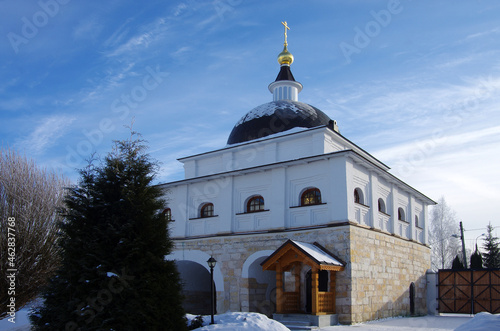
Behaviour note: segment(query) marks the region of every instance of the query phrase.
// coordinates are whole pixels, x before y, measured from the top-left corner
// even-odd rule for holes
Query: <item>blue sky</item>
[[[234,124],[249,110],[272,99],[266,86],[276,78],[279,68],[275,58],[282,49],[283,27],[280,22],[286,20],[291,28],[288,35],[289,49],[296,57],[291,72],[305,86],[298,100],[316,106],[338,122],[342,134],[391,167],[391,172],[435,200],[443,195],[465,225],[468,243],[472,243],[489,221],[499,226],[497,206],[500,201],[500,18],[500,4],[496,1],[321,1],[194,0],[176,1],[89,1],[55,0],[26,1],[0,0],[0,143],[25,153],[43,166],[56,169],[76,181],[76,169],[85,166],[85,160],[94,151],[102,155],[109,151],[113,140],[128,137],[126,126],[135,118],[134,128],[148,140],[152,156],[162,162],[158,182],[182,179],[183,169],[177,158],[223,147]]]

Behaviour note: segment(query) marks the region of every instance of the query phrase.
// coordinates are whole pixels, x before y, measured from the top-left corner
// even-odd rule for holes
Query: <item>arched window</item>
[[[169,208],[165,208],[167,209],[164,209],[162,213],[167,221],[171,221],[172,220],[172,216],[171,209]]]
[[[386,208],[384,200],[381,198],[379,198],[378,201],[378,208],[379,212],[387,213],[386,212]]]
[[[311,188],[304,191],[301,196],[301,206],[311,205],[320,204],[322,203],[321,198],[321,193],[319,189],[315,188]]]
[[[203,218],[210,217],[214,216],[214,205],[211,203],[207,203],[203,205],[200,210],[200,217]]]
[[[402,221],[406,221],[405,218],[405,214],[403,208],[399,207],[401,208],[398,208],[398,220]]]
[[[417,215],[415,215],[415,226],[418,227],[419,227],[419,220]]]
[[[264,210],[264,200],[262,196],[254,196],[249,199],[247,203],[247,211],[248,213],[262,211]]]
[[[354,202],[360,204],[364,204],[364,199],[362,190],[360,188],[356,188],[354,191]]]

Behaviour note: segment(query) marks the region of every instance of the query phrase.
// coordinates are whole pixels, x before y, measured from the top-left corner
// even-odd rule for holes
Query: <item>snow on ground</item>
[[[214,330],[223,331],[261,331],[265,330],[274,331],[288,331],[289,329],[282,324],[269,318],[263,314],[244,312],[229,312],[214,316],[215,324],[209,325],[212,316],[203,316],[204,322],[204,327],[196,329],[198,331]],[[187,315],[188,319],[190,320],[195,317],[191,315]]]
[[[465,329],[459,329],[462,331],[466,330],[469,331],[475,330],[474,325],[478,323],[476,319],[468,315],[447,314],[445,315],[435,316],[431,315],[420,317],[407,317],[391,318],[352,325],[350,326],[334,326],[321,328],[320,331],[406,331],[419,331],[432,330],[436,331],[455,330],[465,323],[472,323]],[[500,330],[497,326],[492,324],[490,327],[489,331]]]
[[[444,330],[467,331],[491,331],[500,330],[500,314],[479,313],[473,318],[467,315],[426,316],[422,317],[394,318],[352,325],[353,326],[334,326],[321,328],[320,331],[376,331],[380,330],[389,331],[416,331],[433,330],[440,331]],[[208,330],[227,331],[283,331],[290,330],[278,322],[268,318],[264,315],[256,313],[238,312],[229,312],[224,314],[216,315],[215,320],[216,324],[209,326],[210,316],[203,316],[205,326],[195,330],[204,331]],[[29,308],[24,308],[16,313],[16,324],[9,322],[7,318],[0,320],[0,331],[28,331],[30,326],[28,316]],[[187,314],[188,319],[191,320],[196,316]]]
[[[28,315],[28,314],[30,310],[31,309],[26,307],[16,312],[15,321],[15,323],[9,322],[9,317],[3,318],[5,319],[0,320],[0,331],[22,331],[29,330],[30,328],[30,323]]]
[[[488,313],[483,312],[483,313],[476,314],[474,318],[463,324],[459,327],[454,330],[456,331],[487,331],[500,330],[500,314],[493,315]]]

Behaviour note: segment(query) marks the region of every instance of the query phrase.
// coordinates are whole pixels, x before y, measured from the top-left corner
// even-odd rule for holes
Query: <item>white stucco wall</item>
[[[404,238],[424,242],[427,225],[426,206],[431,202],[419,193],[390,175],[374,161],[365,159],[364,155],[348,151],[323,154],[338,147],[338,136],[328,132],[326,128],[303,131],[289,135],[255,142],[234,148],[199,155],[184,160],[187,171],[203,178],[188,178],[182,181],[161,185],[166,191],[165,197],[172,211],[171,236],[175,238],[197,237],[236,233],[259,232],[296,228],[324,226],[328,224],[350,221],[361,225],[395,234]],[[303,191],[311,187],[319,188],[322,196],[322,205],[300,206],[300,198]],[[263,196],[265,203],[265,212],[246,213],[246,204],[249,198],[256,195]],[[200,218],[200,207],[206,203],[214,203],[214,217]],[[354,191],[357,187],[361,192],[362,200],[360,204],[354,202]],[[378,198],[383,198],[386,208],[385,214],[378,211]],[[398,207],[403,209],[406,222],[398,221]],[[313,150],[318,154],[304,158]],[[419,226],[415,225],[415,216],[418,216]],[[310,144],[322,150],[317,152]]]

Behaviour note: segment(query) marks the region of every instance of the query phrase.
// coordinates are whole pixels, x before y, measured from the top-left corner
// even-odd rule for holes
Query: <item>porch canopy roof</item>
[[[312,244],[295,241],[290,239],[286,242],[265,260],[261,263],[263,270],[276,270],[276,266],[279,261],[284,271],[289,266],[297,262],[300,262],[319,269],[320,270],[324,270],[339,271],[344,270],[345,263],[316,242]]]

